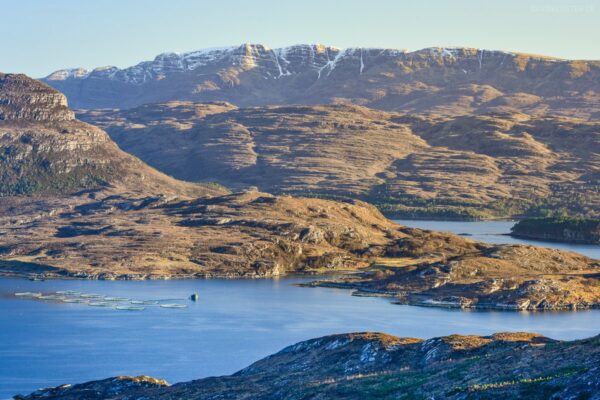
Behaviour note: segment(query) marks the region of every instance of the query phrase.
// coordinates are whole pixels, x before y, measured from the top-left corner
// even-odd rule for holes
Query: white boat
[[[183,308],[187,308],[187,305],[179,304],[173,304],[169,303],[167,304],[161,304],[160,307],[165,308],[174,308],[178,309]]]
[[[63,297],[57,295],[49,294],[51,295],[46,295],[36,296],[36,298],[43,300],[63,300]]]
[[[95,294],[91,293],[93,294],[81,294],[80,297],[85,298],[99,298],[103,296],[99,294]]]
[[[120,297],[104,297],[104,301],[119,302],[128,301],[131,299]]]
[[[111,305],[107,302],[89,302],[88,304],[89,306],[102,307],[107,307]]]
[[[14,294],[16,295],[14,296],[21,297],[30,297],[37,298],[42,296],[42,293],[36,292],[18,292]]]
[[[141,311],[145,310],[145,307],[135,306],[115,306],[114,309],[118,310],[137,311]]]
[[[158,301],[150,300],[131,300],[130,302],[131,304],[140,305],[154,305],[158,304]]]
[[[60,300],[64,303],[84,303],[86,302],[82,299],[66,298]]]

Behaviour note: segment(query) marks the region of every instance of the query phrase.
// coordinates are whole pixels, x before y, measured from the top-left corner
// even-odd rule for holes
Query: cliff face
[[[44,84],[32,80],[25,75],[17,74],[4,74],[0,73],[0,120],[12,120],[43,121],[47,122],[54,121],[70,121],[75,119],[74,113],[68,108],[66,97],[61,93]]]
[[[518,110],[538,115],[551,113],[587,118],[598,116],[600,111],[599,83],[600,61],[572,61],[532,55],[467,48],[431,48],[412,52],[390,49],[358,48],[341,49],[320,45],[302,45],[273,49],[257,44],[246,44],[238,47],[204,50],[181,54],[167,53],[129,68],[103,67],[88,71],[80,69],[58,71],[44,78],[45,82],[64,92],[76,108],[130,108],[141,104],[174,100],[211,101],[228,101],[238,106],[253,106],[271,104],[318,104],[344,100],[380,109],[410,112],[433,112],[448,115],[462,115],[492,110]]]
[[[398,337],[377,333],[353,333],[328,336],[295,344],[230,376],[208,378],[169,386],[162,382],[145,377],[122,377],[37,391],[27,396],[17,396],[19,400],[48,399],[104,399],[109,392],[114,400],[170,399],[256,399],[267,400],[332,399],[336,398],[353,399],[418,399],[422,398],[453,399],[525,398],[535,400],[545,400],[551,398],[600,400],[600,338],[596,337],[580,341],[560,342],[530,333],[500,333],[487,337],[454,335],[426,340]]]

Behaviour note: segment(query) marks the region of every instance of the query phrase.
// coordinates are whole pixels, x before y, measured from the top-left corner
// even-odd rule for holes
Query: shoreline
[[[501,217],[479,218],[450,218],[452,217],[437,218],[433,216],[430,217],[426,216],[422,217],[408,216],[403,216],[395,214],[389,214],[382,212],[385,217],[393,221],[401,220],[420,221],[452,222],[515,222],[526,218],[524,217]]]
[[[518,233],[520,234],[509,233],[505,235],[507,235],[514,238],[537,241],[555,243],[559,243],[577,245],[600,246],[600,242],[592,241],[565,240],[557,238],[549,237],[541,235]]]
[[[372,289],[362,289],[348,285],[342,282],[314,281],[303,284],[296,284],[296,286],[311,288],[318,287],[347,290],[351,291],[350,295],[358,297],[377,297],[389,299],[392,304],[434,308],[453,309],[464,311],[491,311],[522,312],[571,312],[593,310],[600,309],[600,304],[586,305],[580,306],[568,305],[557,307],[538,308],[536,307],[519,307],[518,305],[506,304],[495,304],[487,303],[466,305],[457,302],[445,301],[437,301],[426,295],[420,295],[424,300],[418,301],[410,297],[418,297],[420,294],[402,293],[403,294]]]
[[[349,295],[357,297],[376,297],[389,299],[392,304],[446,309],[454,309],[464,311],[492,311],[523,312],[573,312],[600,309],[600,304],[578,306],[571,304],[566,305],[540,308],[538,307],[520,306],[516,304],[495,304],[487,303],[477,304],[435,300],[430,296],[407,292],[401,293],[360,288],[347,283],[333,280],[329,281],[314,280],[309,282],[297,283],[292,283],[293,286],[308,288],[321,288],[340,289],[350,291]],[[0,274],[0,279],[18,279],[34,281],[150,281],[219,280],[265,280],[326,278],[345,277],[360,274],[362,271],[346,271],[335,274],[322,274],[316,273],[296,274],[266,277],[247,277],[226,275],[218,276],[205,276],[183,275],[152,277],[152,276],[141,279],[109,279],[87,278],[69,276],[55,277],[49,277],[42,279],[34,279],[20,275],[14,275]]]

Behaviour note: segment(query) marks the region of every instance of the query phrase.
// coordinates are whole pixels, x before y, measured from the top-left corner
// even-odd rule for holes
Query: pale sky
[[[423,0],[413,1],[391,0],[295,0],[223,0],[0,0],[1,23],[0,72],[22,72],[38,78],[58,69],[76,67],[90,68],[107,65],[126,67],[168,51],[190,51],[208,47],[238,45],[246,42],[263,44],[273,48],[303,43],[319,43],[341,47],[381,47],[413,50],[435,46],[451,47],[462,46],[533,53],[576,59],[600,59],[600,0]]]

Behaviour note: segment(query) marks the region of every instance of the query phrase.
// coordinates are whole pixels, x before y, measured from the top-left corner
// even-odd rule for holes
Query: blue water
[[[473,222],[451,221],[419,220],[395,220],[395,222],[412,227],[431,230],[444,231],[460,234],[466,233],[470,234],[469,239],[496,244],[525,244],[553,248],[581,253],[588,256],[596,259],[600,259],[600,245],[591,245],[573,244],[553,242],[521,239],[508,236],[510,229],[515,223],[515,221],[477,221]]]
[[[399,335],[425,338],[453,333],[472,334],[488,334],[499,331],[535,331],[559,339],[572,339],[592,336],[600,332],[600,310],[552,313],[482,312],[451,310],[394,305],[385,299],[352,297],[348,291],[325,288],[302,288],[291,285],[307,279],[291,278],[271,280],[121,281],[32,281],[0,278],[0,399],[6,399],[16,393],[27,393],[37,388],[84,381],[122,374],[143,374],[165,378],[172,383],[210,376],[232,373],[267,355],[298,341],[329,334],[354,331],[381,331]],[[150,299],[184,298],[197,291],[200,295],[200,302],[179,301],[189,306],[184,309],[166,309],[151,305],[143,311],[122,311],[79,304],[56,303],[15,298],[14,293],[26,291],[53,292],[61,290],[70,290],[143,300]],[[487,227],[477,234],[476,239],[494,238]],[[459,224],[436,221],[437,229],[451,230],[446,224]],[[467,228],[481,225],[461,225],[460,232],[469,232]],[[412,225],[424,222],[410,221]]]

